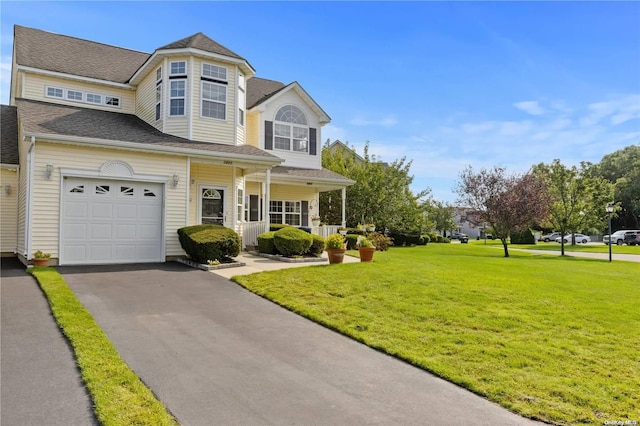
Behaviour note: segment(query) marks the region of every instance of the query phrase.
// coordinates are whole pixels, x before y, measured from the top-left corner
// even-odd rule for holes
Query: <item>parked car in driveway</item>
[[[578,243],[587,244],[585,243],[591,242],[591,238],[589,236],[582,234],[575,234],[575,242]],[[571,243],[572,239],[572,234],[567,234],[569,235],[565,235],[564,240],[565,243]],[[560,236],[554,240],[558,243],[559,243],[563,240]]]
[[[466,236],[466,234],[457,232],[455,233],[453,233],[448,237],[453,240],[454,239],[459,239]]]
[[[548,242],[552,241],[556,241],[556,239],[561,237],[561,233],[559,232],[554,232],[550,234],[543,235],[538,239],[541,241]]]
[[[634,232],[630,233],[626,233],[624,237],[624,243],[625,243],[630,246],[640,245],[640,232]]]
[[[603,242],[608,245],[610,240],[614,244],[619,245],[623,245],[625,242],[625,237],[626,235],[640,232],[640,230],[619,230],[610,235],[612,236],[606,235],[603,238]]]

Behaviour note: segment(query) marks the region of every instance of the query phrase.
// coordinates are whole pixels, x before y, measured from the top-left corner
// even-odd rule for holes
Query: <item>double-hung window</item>
[[[162,69],[161,67],[156,70],[156,76],[155,109],[155,117],[156,121],[161,120],[161,114],[162,92]]]
[[[181,116],[185,115],[185,107],[186,85],[186,79],[182,79],[178,80],[170,80],[170,116]]]
[[[226,119],[227,86],[207,81],[202,81],[202,116],[205,117],[220,119]]]
[[[298,107],[291,105],[286,105],[277,112],[274,125],[274,143],[273,145],[275,149],[306,153],[309,149],[309,129],[305,114]]]
[[[169,77],[170,81],[169,94],[170,95],[169,112],[170,116],[185,116],[186,94],[186,78],[187,72],[186,61],[176,61],[170,63],[170,68]]]
[[[228,74],[227,68],[209,63],[203,63],[201,71],[201,115],[204,117],[226,120],[227,98]]]

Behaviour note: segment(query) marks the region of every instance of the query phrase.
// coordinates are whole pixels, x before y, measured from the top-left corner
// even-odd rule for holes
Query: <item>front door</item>
[[[218,224],[225,225],[226,220],[225,219],[226,214],[225,203],[225,189],[217,187],[201,187],[200,191],[201,199],[201,224]]]

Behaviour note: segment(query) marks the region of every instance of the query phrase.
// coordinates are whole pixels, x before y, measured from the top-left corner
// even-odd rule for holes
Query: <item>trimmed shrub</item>
[[[318,257],[321,255],[325,248],[325,242],[324,238],[318,235],[312,235],[313,240],[311,245],[307,253],[307,254]]]
[[[418,245],[426,245],[430,242],[430,238],[429,235],[425,234],[420,236],[420,243],[419,241]]]
[[[347,234],[346,237],[347,249],[350,250],[356,250],[357,248],[357,243],[358,237],[361,235],[357,234]]]
[[[363,230],[356,228],[347,228],[347,235],[351,234],[356,235],[365,235],[367,232],[364,230]]]
[[[235,231],[221,225],[213,224],[207,224],[184,227],[177,230],[182,248],[193,260],[204,265],[210,260],[224,261],[239,254],[240,250],[240,241],[239,237]]]
[[[275,232],[270,231],[261,234],[257,236],[258,246],[258,250],[260,253],[273,254],[277,254],[277,251],[274,240],[274,236]]]
[[[393,241],[388,237],[378,232],[373,232],[368,234],[367,238],[373,243],[377,251],[387,251],[392,244],[393,246]]]
[[[442,241],[439,242],[444,243],[450,243],[451,241],[450,239],[446,237],[442,237]]]
[[[312,235],[300,229],[293,227],[286,227],[275,232],[274,239],[275,246],[278,252],[284,256],[298,256],[302,255],[308,251],[312,244],[313,240]]]
[[[392,239],[395,246],[413,246],[419,244],[422,240],[419,234],[408,233],[399,231],[393,231],[388,234]]]
[[[290,227],[290,225],[282,224],[270,224],[270,231],[276,232],[277,231],[286,227]]]
[[[535,244],[535,238],[533,234],[529,228],[521,232],[515,232],[511,234],[510,239],[511,244]]]

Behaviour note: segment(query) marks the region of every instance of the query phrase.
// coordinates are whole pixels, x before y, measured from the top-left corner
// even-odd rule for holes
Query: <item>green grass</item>
[[[53,314],[59,326],[72,345],[83,380],[92,398],[97,419],[103,425],[174,425],[178,424],[165,407],[129,368],[121,358],[113,345],[88,312],[77,299],[64,280],[54,269],[37,267],[29,270],[36,279],[48,299]]]
[[[601,243],[596,243],[594,244],[577,244],[573,246],[570,244],[565,244],[565,252],[581,252],[604,253],[608,253],[608,245]],[[509,249],[528,249],[548,251],[554,251],[560,253],[561,247],[560,243],[550,242],[539,242],[541,243],[528,245],[519,245],[509,244]],[[640,255],[640,246],[629,246],[625,245],[621,246],[614,245],[612,248],[612,254],[635,254]],[[486,246],[497,246],[502,247],[502,243],[498,240],[488,240]],[[470,240],[469,243],[475,245],[484,245],[484,240]]]
[[[501,251],[480,245],[432,244],[425,247],[399,248],[376,254],[372,264],[355,263],[280,270],[233,278],[242,286],[298,313],[375,348],[405,360],[473,391],[521,415],[558,424],[601,424],[607,420],[640,420],[640,286],[638,276],[640,264],[531,254],[513,251],[510,258],[504,258]]]

